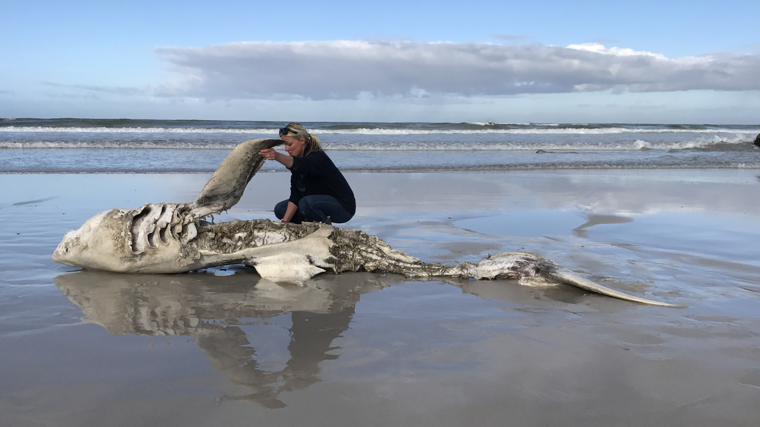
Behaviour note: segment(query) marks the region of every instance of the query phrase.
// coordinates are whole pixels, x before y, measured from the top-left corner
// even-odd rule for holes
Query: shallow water
[[[359,213],[346,227],[362,229],[425,261],[477,261],[489,253],[519,249],[540,253],[607,286],[638,295],[689,306],[685,309],[653,308],[589,294],[570,288],[526,288],[511,282],[447,281],[410,282],[398,276],[366,273],[318,276],[304,287],[282,286],[263,281],[250,268],[230,267],[183,275],[124,275],[81,271],[52,262],[49,255],[65,233],[101,210],[161,201],[191,201],[209,175],[2,175],[0,183],[5,190],[0,201],[0,378],[0,424],[7,425],[261,425],[486,425],[545,425],[556,422],[592,425],[752,425],[758,419],[760,327],[760,264],[755,257],[760,247],[760,183],[757,171],[718,171],[601,171],[417,174],[346,174],[359,198]],[[287,193],[287,174],[265,174],[255,177],[240,204],[219,219],[271,217],[270,207]]]

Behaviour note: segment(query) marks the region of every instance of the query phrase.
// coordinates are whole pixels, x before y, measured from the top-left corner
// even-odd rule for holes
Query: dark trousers
[[[326,195],[312,195],[303,197],[298,204],[298,209],[290,222],[298,224],[304,221],[319,222],[327,223],[327,216],[334,223],[343,223],[347,222],[353,217],[334,197]],[[282,219],[286,212],[288,206],[289,200],[285,200],[275,205],[274,212],[278,219]]]

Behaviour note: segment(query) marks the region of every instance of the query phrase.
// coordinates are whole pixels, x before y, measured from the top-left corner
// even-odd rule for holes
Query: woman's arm
[[[259,155],[260,155],[268,160],[274,160],[280,163],[290,170],[293,164],[293,158],[285,154],[280,153],[271,148],[259,151]]]
[[[289,202],[287,207],[286,212],[281,222],[285,222],[286,223],[290,222],[293,217],[295,214],[298,208],[293,202]]]
[[[268,160],[273,160],[277,161],[282,164],[289,169],[293,164],[293,157],[277,152],[272,148],[260,150],[259,155],[260,155]],[[289,202],[286,211],[281,221],[286,223],[291,221],[298,209],[297,205],[290,201]]]

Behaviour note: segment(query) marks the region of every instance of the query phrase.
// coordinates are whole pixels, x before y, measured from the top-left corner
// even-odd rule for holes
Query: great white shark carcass
[[[345,229],[322,223],[284,224],[262,219],[216,223],[207,222],[203,218],[228,210],[239,201],[248,183],[266,160],[257,153],[282,143],[281,139],[256,139],[243,142],[234,149],[215,172],[193,203],[149,203],[137,209],[114,209],[99,213],[84,223],[79,229],[68,232],[53,254],[53,261],[81,268],[126,273],[179,273],[228,264],[243,264],[255,268],[261,277],[272,281],[302,284],[311,277],[326,271],[337,273],[349,271],[381,271],[400,274],[410,278],[454,277],[472,279],[517,279],[522,284],[567,284],[592,292],[639,303],[669,307],[679,306],[635,296],[605,287],[572,273],[540,255],[526,252],[507,252],[491,255],[477,263],[466,262],[451,266],[425,262],[392,248],[380,239],[358,230]]]

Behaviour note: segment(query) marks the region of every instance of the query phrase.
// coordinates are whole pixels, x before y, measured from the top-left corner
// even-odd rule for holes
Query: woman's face
[[[305,137],[291,136],[282,135],[281,138],[285,143],[285,149],[291,157],[301,157],[303,154],[305,146]]]

